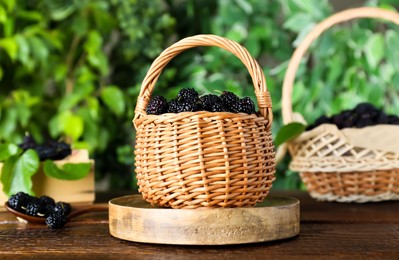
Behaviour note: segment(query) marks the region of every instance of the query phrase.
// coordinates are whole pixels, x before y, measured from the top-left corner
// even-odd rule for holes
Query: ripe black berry
[[[47,216],[52,212],[55,206],[55,202],[54,199],[48,196],[43,196],[39,198],[39,202],[41,206],[41,210],[44,215]]]
[[[177,100],[174,99],[168,102],[168,106],[167,113],[179,113],[177,112],[178,110],[178,106],[179,104]]]
[[[10,207],[18,211],[21,211],[23,206],[25,209],[30,196],[26,193],[22,192],[19,192],[11,196],[10,197],[8,201]]]
[[[350,110],[345,110],[335,115],[328,117],[323,115],[316,120],[314,124],[308,126],[305,130],[309,130],[322,124],[327,123],[335,124],[338,129],[349,128],[353,127],[357,128],[361,128],[381,124],[399,124],[399,117],[392,115],[386,115],[382,109],[379,109],[369,103],[360,103],[354,108]]]
[[[184,112],[193,112],[201,110],[201,107],[199,103],[185,102],[179,102],[177,106],[177,113]]]
[[[35,148],[37,144],[33,138],[32,136],[28,135],[27,134],[24,138],[22,143],[18,145],[21,149],[25,151],[29,149],[33,149]]]
[[[71,205],[69,203],[61,202],[57,202],[54,207],[53,212],[57,212],[61,213],[65,215],[68,215],[71,211]]]
[[[197,103],[199,98],[199,95],[197,91],[196,91],[192,88],[182,88],[178,93],[177,98],[178,102],[190,102]]]
[[[399,117],[395,115],[390,115],[389,114],[388,119],[389,124],[395,125],[399,125]]]
[[[58,229],[63,227],[67,222],[67,217],[61,212],[53,212],[46,218],[45,222],[47,225],[49,227],[53,229]]]
[[[56,156],[50,159],[54,160],[61,160],[68,156],[72,153],[71,146],[68,144],[64,142],[53,142],[53,145],[56,151]]]
[[[148,114],[159,115],[164,113],[167,112],[167,106],[168,106],[167,102],[165,98],[161,96],[154,96],[150,101],[147,106],[146,109],[146,113]]]
[[[253,101],[248,97],[244,97],[237,102],[238,106],[237,110],[240,112],[244,113],[251,114],[255,113],[255,105]]]
[[[42,207],[39,200],[37,198],[36,200],[32,200],[31,202],[27,204],[26,209],[26,214],[33,216],[39,216],[39,212],[40,213],[44,215],[42,212],[43,212]]]
[[[234,93],[226,91],[223,91],[220,97],[224,106],[227,108],[231,106],[231,104],[235,103],[239,101],[239,97],[237,97]]]
[[[200,99],[202,106],[203,110],[205,110],[211,112],[221,112],[225,111],[221,98],[216,95],[210,94],[203,96]]]

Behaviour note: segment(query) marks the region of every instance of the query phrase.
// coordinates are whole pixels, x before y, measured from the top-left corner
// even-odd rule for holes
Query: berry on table
[[[26,206],[29,200],[30,195],[26,193],[22,192],[18,192],[17,194],[11,195],[8,201],[9,204],[11,208],[15,209],[14,210],[20,211],[23,209],[21,208],[26,208]]]
[[[42,214],[43,210],[42,211],[42,207],[39,201],[39,199],[35,199],[28,203],[26,207],[26,214],[33,216],[39,216],[39,214]]]
[[[41,206],[42,212],[45,216],[48,216],[53,210],[55,206],[55,202],[54,199],[48,196],[43,196],[39,198],[39,202]]]
[[[63,227],[67,222],[67,217],[61,212],[55,212],[53,211],[45,220],[46,225],[52,229],[59,229]]]
[[[64,215],[68,215],[71,211],[71,205],[69,203],[61,202],[57,202],[54,207],[53,212],[60,212],[64,214]]]

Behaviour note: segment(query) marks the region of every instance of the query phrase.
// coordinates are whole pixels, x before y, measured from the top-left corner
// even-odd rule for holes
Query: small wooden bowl
[[[141,195],[131,195],[112,199],[109,203],[109,222],[110,234],[114,237],[129,241],[162,244],[191,245],[218,245],[251,243],[271,241],[293,237],[299,234],[300,219],[299,202],[296,198],[269,196],[261,203],[254,207],[232,208],[175,209],[154,207],[142,199]]]

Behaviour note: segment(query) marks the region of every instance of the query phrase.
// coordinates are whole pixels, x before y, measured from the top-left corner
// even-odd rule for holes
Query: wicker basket
[[[388,127],[384,126],[376,126],[372,131],[381,133],[381,137],[385,135],[396,136],[393,150],[371,148],[355,143],[333,125],[324,124],[312,130],[306,131],[293,141],[289,142],[287,146],[292,158],[290,169],[298,171],[311,196],[319,200],[345,202],[367,202],[399,199],[399,157],[397,135],[399,131],[399,126]],[[302,58],[313,41],[324,31],[336,24],[357,18],[379,18],[391,21],[399,25],[399,15],[394,12],[376,8],[364,7],[343,11],[335,14],[318,24],[304,39],[295,51],[291,59],[284,79],[282,105],[283,119],[285,124],[295,121],[302,116],[292,112],[292,94],[296,71]],[[361,135],[364,130],[358,129],[350,129],[355,132],[354,136]],[[369,135],[364,135],[362,142],[366,143]],[[387,128],[386,132],[382,127]]]
[[[183,39],[163,51],[154,61],[143,81],[137,102],[133,123],[136,129],[135,162],[139,191],[145,200],[155,205],[174,208],[231,207],[239,207],[252,206],[261,201],[266,197],[275,178],[275,153],[271,135],[272,113],[272,107],[270,95],[267,89],[264,74],[257,62],[250,55],[247,50],[235,42],[218,36],[210,35],[198,35]],[[147,115],[145,109],[154,86],[163,69],[173,57],[186,50],[198,46],[216,46],[231,52],[242,61],[251,75],[257,100],[259,111],[255,114],[197,111],[199,112],[168,113],[160,115]]]

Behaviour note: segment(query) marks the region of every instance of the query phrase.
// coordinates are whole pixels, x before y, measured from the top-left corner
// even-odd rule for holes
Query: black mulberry
[[[54,207],[53,212],[59,212],[65,215],[67,215],[71,212],[71,208],[72,209],[70,204],[69,203],[61,202],[57,202]]]
[[[185,102],[179,102],[177,108],[177,113],[184,112],[193,112],[200,111],[201,109],[201,107],[199,103]]]
[[[240,112],[250,114],[254,114],[255,112],[255,105],[253,101],[248,97],[245,97],[241,99],[237,102],[237,112]]]
[[[198,93],[195,89],[191,88],[182,88],[178,93],[177,98],[178,102],[184,103],[182,102],[188,102],[197,103],[199,98],[199,94]]]
[[[211,112],[221,112],[225,111],[221,98],[216,95],[210,94],[206,95],[205,95],[200,98],[203,110]]]
[[[177,100],[174,99],[168,102],[168,107],[167,112],[170,113],[178,113],[178,109],[179,103]]]
[[[28,203],[26,207],[26,214],[29,215],[34,216],[38,216],[42,214],[43,214],[44,217],[43,210],[43,209],[39,199],[36,198]]]
[[[48,196],[43,196],[39,198],[39,202],[41,206],[42,212],[45,216],[48,216],[53,210],[55,206],[55,202],[54,199]]]
[[[30,195],[29,194],[23,192],[19,192],[11,196],[10,197],[8,201],[9,206],[15,210],[20,211],[21,211],[23,206],[25,209],[30,197]]]
[[[159,115],[164,113],[167,112],[168,106],[168,104],[165,98],[161,96],[154,96],[150,101],[147,106],[146,109],[146,113],[148,114]]]
[[[67,217],[61,212],[53,212],[46,218],[45,222],[47,225],[49,227],[53,229],[59,229],[63,227],[67,222]]]

